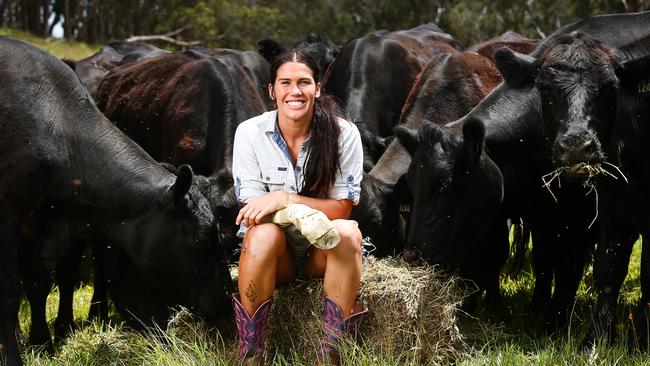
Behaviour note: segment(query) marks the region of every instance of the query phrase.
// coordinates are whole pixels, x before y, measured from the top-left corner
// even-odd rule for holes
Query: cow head
[[[551,150],[553,163],[558,167],[566,167],[565,172],[574,176],[582,176],[590,171],[583,166],[590,165],[597,165],[605,159],[602,144],[610,141],[616,113],[616,95],[619,81],[616,72],[618,65],[615,51],[586,35],[574,32],[560,37],[536,58],[529,57],[504,49],[498,50],[495,59],[506,80],[515,78],[533,80],[541,101],[541,112],[546,136]]]
[[[327,69],[339,53],[341,46],[336,44],[316,33],[312,32],[307,34],[297,41],[287,47],[280,45],[277,41],[270,39],[264,39],[257,42],[258,48],[258,52],[268,61],[272,63],[276,57],[288,48],[295,48],[303,50],[309,54],[318,62],[320,70],[320,74],[324,75]]]
[[[382,137],[377,135],[370,131],[364,123],[358,121],[357,125],[362,143],[363,151],[363,169],[365,173],[371,171],[375,164],[386,150],[394,138],[394,136]]]
[[[333,43],[328,39],[324,38],[317,33],[312,32],[307,34],[301,39],[294,44],[294,47],[304,50],[312,56],[319,64],[321,75],[325,74],[326,71],[338,54],[340,50],[341,46]]]
[[[194,177],[201,194],[207,198],[214,218],[214,225],[217,235],[217,241],[224,249],[224,256],[232,262],[235,261],[239,240],[236,236],[238,227],[235,223],[235,219],[239,210],[240,205],[235,195],[233,178],[230,169],[223,169],[223,170],[208,177],[198,175]],[[167,163],[161,163],[167,170],[177,175],[180,171],[174,166]]]
[[[232,174],[229,170],[225,170],[217,174],[210,176],[202,186],[202,191],[209,200],[215,219],[219,242],[224,248],[226,259],[233,263],[237,259],[240,240],[236,236],[239,226],[234,223],[241,206],[239,202],[236,198]]]
[[[417,253],[430,263],[441,263],[453,268],[459,265],[460,257],[484,234],[485,230],[493,224],[493,217],[498,216],[499,206],[503,198],[503,183],[500,171],[483,151],[485,128],[481,121],[469,120],[462,125],[462,130],[426,123],[421,126],[418,132],[402,126],[396,127],[395,131],[398,139],[413,157],[407,176],[407,182],[410,188],[413,200],[407,238],[405,258],[410,259]]]
[[[164,315],[161,306],[181,304],[212,320],[229,310],[227,294],[232,290],[231,279],[224,258],[223,250],[217,239],[213,215],[209,202],[201,192],[195,176],[189,166],[183,165],[178,170],[174,183],[154,202],[147,203],[151,208],[146,213],[120,223],[112,231],[111,240],[121,241],[119,247],[106,246],[104,257],[111,297],[115,298],[117,307],[147,322],[153,313],[159,322]],[[140,298],[127,295],[133,292],[135,285],[147,293]]]

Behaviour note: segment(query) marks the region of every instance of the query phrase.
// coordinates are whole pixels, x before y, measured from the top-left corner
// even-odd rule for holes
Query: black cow
[[[463,46],[454,38],[432,23],[427,23],[411,29],[391,32],[385,31],[378,31],[366,36],[352,40],[344,46],[324,77],[323,88],[337,99],[346,114],[359,128],[364,148],[364,170],[369,171],[385,150],[389,141],[383,139],[393,135],[392,129],[399,121],[403,107],[413,84],[424,67],[434,55],[445,53],[455,53],[463,50]]]
[[[490,289],[489,296],[498,299],[498,273],[507,255],[507,243],[505,219],[498,228],[489,226],[501,246],[493,245],[496,239],[492,240],[486,234],[487,230],[467,230],[459,233],[455,226],[464,216],[477,212],[462,213],[470,206],[466,203],[475,200],[475,196],[488,190],[487,186],[464,197],[453,197],[454,201],[445,202],[444,207],[454,210],[450,212],[439,210],[442,205],[426,208],[432,187],[422,184],[422,191],[412,190],[413,199],[412,212],[415,217],[427,219],[410,225],[407,246],[407,253],[418,252],[431,264],[444,264],[448,270],[458,270],[462,276],[473,280],[483,289]],[[400,125],[410,129],[417,129],[425,119],[438,125],[443,125],[464,115],[483,99],[501,80],[497,69],[488,59],[476,54],[463,52],[435,56],[421,73],[406,104]],[[400,191],[399,179],[407,172],[412,158],[407,150],[414,151],[413,145],[395,140],[366,177],[366,186],[390,192],[379,199],[374,196],[364,205],[392,204],[391,216],[385,215],[391,222],[369,227],[371,233],[384,227],[395,227],[396,205],[402,206],[407,195]],[[412,187],[422,180],[429,181],[428,177],[418,177],[409,173],[407,180]],[[387,243],[402,242],[394,235],[378,235],[380,244],[385,237]],[[423,246],[412,247],[408,245],[419,241],[413,237],[413,233],[421,233]],[[471,181],[478,178],[459,172],[460,179]],[[436,174],[435,170],[423,169],[418,174]],[[482,203],[488,206],[491,197],[485,194]],[[500,189],[493,199],[500,203],[501,195]],[[382,216],[372,212],[375,221]],[[495,220],[495,215],[489,215],[489,220]],[[405,256],[412,260],[413,254]],[[477,143],[483,143],[480,136]]]
[[[463,116],[497,85],[501,79],[496,67],[484,57],[474,54],[464,52],[435,55],[426,66],[413,86],[398,125],[416,129],[426,120],[441,125]],[[403,218],[409,210],[411,202],[411,196],[402,178],[407,172],[412,158],[398,140],[394,140],[369,173],[365,174],[362,184],[362,199],[360,205],[353,208],[352,217],[359,222],[363,233],[371,237],[373,243],[377,248],[374,254],[381,256],[402,252],[405,235],[405,223]],[[405,248],[412,253],[416,248]],[[431,263],[441,263],[432,259]],[[423,248],[417,248],[421,252]]]
[[[317,33],[312,32],[307,34],[300,39],[289,46],[282,46],[276,41],[269,39],[265,39],[258,42],[258,51],[265,59],[271,63],[277,55],[281,54],[285,50],[289,48],[297,48],[305,51],[316,60],[319,66],[321,74],[324,74],[330,65],[337,56],[340,50],[340,46],[323,37]]]
[[[107,117],[156,159],[173,165],[190,164],[197,173],[208,176],[230,167],[234,131],[240,122],[264,112],[264,102],[260,94],[258,83],[252,80],[242,64],[233,61],[232,57],[221,57],[202,49],[162,55],[112,69],[101,82],[94,97],[98,107]]]
[[[50,242],[42,240],[51,234],[46,231],[60,223],[67,225],[71,237],[87,239],[102,243],[111,256],[119,256],[119,262],[110,264],[130,275],[140,286],[135,297],[133,288],[120,288],[118,283],[109,283],[109,290],[121,314],[137,316],[142,322],[165,321],[171,306],[181,303],[212,319],[229,310],[227,291],[231,285],[222,250],[216,243],[214,219],[207,200],[201,193],[190,167],[182,167],[178,176],[171,174],[116,128],[97,110],[86,90],[71,69],[52,56],[26,43],[2,37],[0,41],[0,71],[3,76],[3,87],[0,96],[0,217],[0,360],[9,365],[21,365],[15,337],[19,295],[19,272],[23,273],[23,285],[30,301],[49,293],[49,285],[44,287],[41,256],[44,252],[64,252],[66,248],[47,248]],[[43,319],[34,322],[33,327],[45,324]],[[46,328],[39,330],[50,339]],[[119,296],[126,293],[133,297]]]
[[[514,53],[506,48],[496,52],[495,59],[505,81],[498,87],[469,114],[448,127],[456,129],[456,141],[439,152],[448,166],[458,166],[461,162],[455,160],[451,153],[452,149],[462,150],[463,139],[460,135],[462,125],[478,120],[486,125],[485,146],[490,158],[496,163],[504,178],[505,195],[503,205],[493,209],[506,217],[522,217],[529,223],[533,233],[533,249],[536,283],[531,306],[543,313],[547,326],[551,329],[562,326],[566,323],[587,256],[596,241],[596,226],[593,222],[597,212],[595,194],[578,181],[563,180],[561,188],[553,183],[552,189],[558,202],[542,186],[542,178],[557,167],[551,156],[552,145],[546,137],[542,116],[546,114],[547,107],[542,108],[542,96],[537,83],[539,66],[536,60],[556,45],[562,44],[566,34],[577,31],[602,39],[607,39],[613,46],[624,49],[631,54],[638,52],[636,44],[649,20],[647,14],[593,17],[564,27],[540,43],[529,56]],[[429,159],[418,163],[432,165],[441,163]],[[477,181],[467,192],[478,188],[482,182]],[[468,223],[465,230],[477,230],[473,224]],[[566,66],[567,62],[559,62],[559,68]],[[555,291],[551,290],[555,279]],[[554,99],[554,104],[563,102]],[[430,187],[438,183],[429,182]],[[453,182],[451,175],[447,180]]]
[[[190,164],[197,173],[209,177],[211,184],[203,186],[218,219],[220,240],[229,254],[237,247],[234,223],[238,206],[234,194],[231,172],[232,150],[235,129],[240,122],[264,112],[268,91],[264,89],[264,98],[260,95],[259,80],[263,78],[262,73],[268,73],[268,66],[262,59],[262,67],[254,67],[259,57],[253,59],[252,63],[245,62],[250,55],[231,50],[192,49],[187,51],[164,55],[117,67],[110,71],[99,85],[95,98],[98,108],[121,129],[157,160],[175,165]],[[254,72],[258,81],[251,78],[251,70],[259,70]],[[270,76],[264,76],[267,83]]]
[[[648,92],[650,45],[650,12],[604,16],[586,20],[561,30],[553,42],[544,42],[531,59],[511,52],[502,52],[501,57],[513,66],[511,71],[531,80],[540,94],[542,118],[555,167],[560,168],[565,181],[572,178],[599,191],[599,216],[601,223],[599,242],[594,264],[594,277],[598,294],[595,328],[596,333],[604,332],[609,336],[613,335],[612,315],[627,268],[632,246],[639,233],[646,239],[650,233],[650,217],[647,212],[650,190],[650,165],[647,161],[649,132],[645,125],[650,119],[650,96]],[[644,239],[642,259],[642,297],[635,331],[641,346],[646,346],[648,311],[647,304],[650,300],[650,271],[648,246]]]
[[[135,57],[133,48],[118,47],[127,54],[123,62],[112,68],[97,87],[94,97],[100,110],[157,160],[177,165],[190,164],[197,172],[205,175],[212,174],[209,184],[201,184],[202,192],[209,199],[217,220],[219,242],[226,246],[226,253],[232,253],[236,247],[234,220],[237,204],[232,191],[232,178],[230,173],[233,127],[242,120],[263,112],[265,103],[260,95],[265,96],[268,105],[268,94],[261,80],[268,80],[268,63],[256,53],[235,50],[197,48],[184,52],[172,54],[166,52],[156,57]],[[79,270],[67,263],[76,263],[87,243],[76,241],[70,254],[77,257],[64,257],[56,272],[61,293],[61,301],[55,327],[57,336],[62,337],[70,328],[72,321],[71,295]],[[124,272],[118,272],[105,278],[103,266],[95,265],[95,282],[90,317],[106,318],[105,280],[117,281],[114,277]],[[101,247],[94,246],[93,259],[100,262],[105,255]]]
[[[413,196],[413,204],[407,240],[407,249],[419,251],[429,263],[440,264],[448,270],[457,271],[461,277],[472,280],[481,292],[475,292],[468,301],[468,308],[472,308],[484,289],[486,293],[486,302],[492,306],[501,303],[499,280],[500,271],[508,256],[509,248],[507,224],[499,209],[503,200],[503,176],[494,162],[482,153],[486,127],[480,122],[473,120],[467,123],[449,128],[429,123],[422,124],[417,136],[401,126],[397,130],[399,139],[412,156],[413,160],[406,177]]]
[[[169,52],[145,43],[116,41],[109,43],[93,55],[78,61],[64,60],[75,72],[79,77],[81,81],[88,91],[93,94],[98,84],[108,71],[122,63],[129,63],[144,58],[150,57]]]

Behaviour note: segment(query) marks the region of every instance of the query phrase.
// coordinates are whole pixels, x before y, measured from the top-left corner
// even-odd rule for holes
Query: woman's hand
[[[264,222],[270,222],[270,217],[266,217],[277,210],[281,203],[287,202],[290,200],[289,193],[285,191],[278,190],[259,197],[253,198],[242,208],[240,210],[236,219],[236,224],[239,225],[242,221],[248,227],[257,225]]]

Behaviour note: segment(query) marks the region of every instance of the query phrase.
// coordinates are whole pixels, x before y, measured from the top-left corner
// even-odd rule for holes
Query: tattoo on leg
[[[245,296],[249,299],[248,300],[254,303],[257,301],[258,297],[256,286],[254,282],[255,281],[251,281],[247,288],[245,292]]]

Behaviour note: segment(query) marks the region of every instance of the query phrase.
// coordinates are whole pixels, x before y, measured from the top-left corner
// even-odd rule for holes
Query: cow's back
[[[591,17],[571,24],[561,28],[540,43],[531,53],[532,56],[539,57],[544,54],[547,50],[557,44],[558,40],[565,36],[574,32],[579,32],[599,41],[608,46],[618,50],[621,60],[628,60],[642,57],[650,53],[650,11],[635,13],[614,14]]]
[[[325,90],[336,97],[351,120],[356,124],[360,124],[370,132],[378,136],[385,137],[392,135],[392,127],[398,122],[401,110],[413,82],[426,63],[436,54],[457,52],[462,49],[462,45],[450,35],[439,32],[439,28],[431,24],[426,24],[412,29],[391,32],[379,31],[354,40],[343,46],[330,68],[323,83]]]
[[[190,164],[198,173],[209,175],[229,164],[235,125],[264,111],[264,105],[257,89],[245,74],[242,67],[228,60],[222,60],[201,52],[191,50],[156,57],[117,67],[107,74],[100,84],[95,95],[98,108],[121,129],[138,143],[157,160],[177,165],[183,163]]]
[[[0,72],[3,76],[3,86],[0,90],[0,168],[0,203],[3,213],[30,210],[43,196],[49,190],[64,188],[51,186],[58,169],[68,163],[68,143],[66,136],[78,121],[82,121],[93,108],[89,96],[70,68],[44,52],[24,42],[5,37],[0,37]],[[73,109],[77,113],[68,113],[71,105],[79,106]]]

